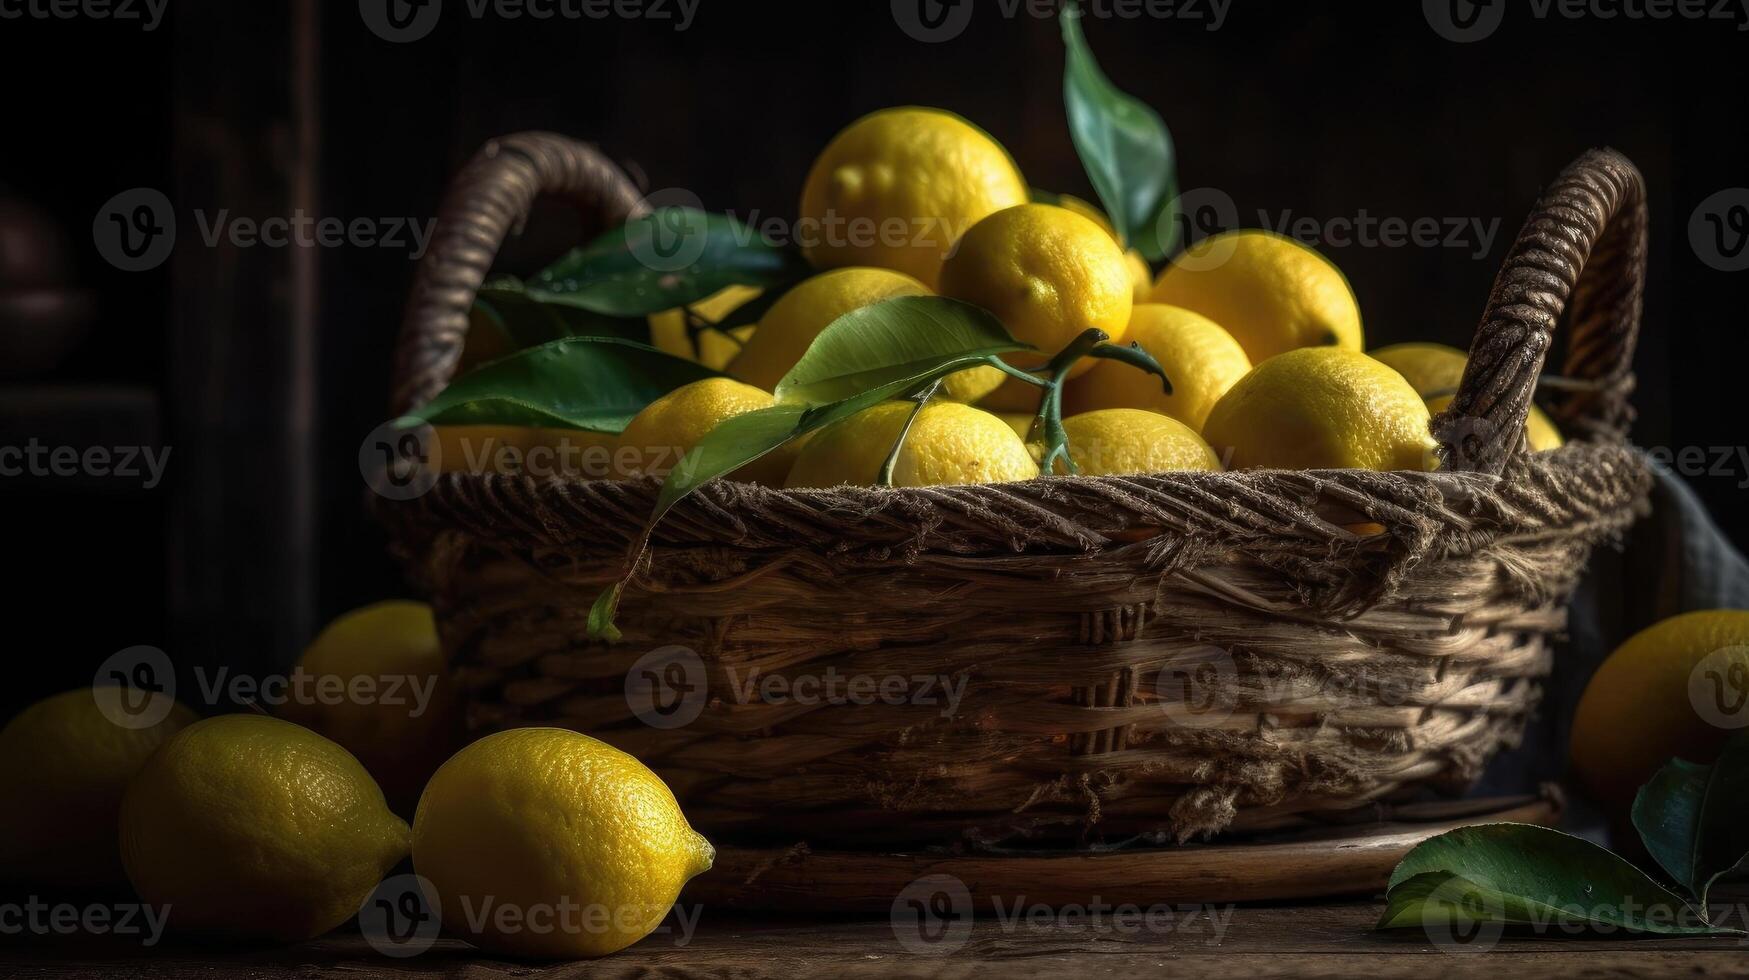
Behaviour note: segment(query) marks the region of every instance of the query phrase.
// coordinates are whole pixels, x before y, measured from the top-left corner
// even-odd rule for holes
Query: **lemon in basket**
[[[616,475],[623,478],[645,475],[665,477],[670,470],[685,463],[685,455],[719,423],[734,416],[771,407],[775,400],[769,392],[730,378],[706,378],[686,384],[651,402],[632,419],[619,436],[614,454]],[[792,447],[782,447],[732,473],[731,479],[780,485],[794,457]]]
[[[895,462],[892,478],[895,487],[989,483],[1029,479],[1038,475],[1038,466],[1015,430],[998,416],[963,404],[931,401],[918,413]],[[824,488],[845,485],[876,486],[882,466],[915,408],[914,403],[897,401],[879,404],[820,430],[802,449],[785,483],[790,487]]]
[[[1180,421],[1157,413],[1127,408],[1112,408],[1074,415],[1062,420],[1069,443],[1069,454],[1083,476],[1144,474],[1186,470],[1197,471],[1216,471],[1221,469],[1220,461],[1210,446],[1193,430]]]
[[[1391,345],[1374,351],[1370,355],[1401,373],[1427,402],[1431,414],[1436,414],[1449,406],[1461,381],[1468,355],[1458,349],[1441,344],[1416,342]],[[1526,427],[1527,442],[1533,451],[1543,451],[1557,448],[1565,442],[1557,427],[1539,407],[1530,405]]]
[[[207,719],[182,730],[153,755],[129,786],[120,811],[120,845],[128,877],[144,902],[169,908],[169,925],[176,930],[295,942],[321,935],[352,917],[386,872],[408,854],[409,826],[387,809],[382,793],[361,764],[340,746],[296,724],[260,715],[236,714]]]
[[[117,845],[117,815],[128,782],[163,741],[198,719],[192,711],[161,693],[143,693],[140,709],[124,713],[119,700],[134,693],[121,687],[83,687],[52,696],[27,707],[0,729],[0,785],[5,787],[8,803],[0,809],[0,879],[44,884],[66,888],[106,890],[127,885]],[[154,724],[131,727],[111,719],[154,720]]]
[[[1726,739],[1749,725],[1749,610],[1708,610],[1682,614],[1658,622],[1627,639],[1602,663],[1587,685],[1577,705],[1570,740],[1571,770],[1582,788],[1596,800],[1615,810],[1626,809],[1641,785],[1673,756],[1697,763],[1712,763]]]
[[[1028,189],[1012,159],[994,139],[962,118],[943,110],[918,107],[895,107],[874,112],[852,123],[831,140],[813,164],[805,180],[799,213],[805,257],[817,267],[876,266],[904,272],[934,289],[943,260],[966,230],[990,213],[1028,200]]]
[[[659,925],[688,880],[712,867],[715,849],[686,820],[669,788],[637,759],[589,736],[557,728],[522,728],[490,735],[463,749],[438,771],[423,794],[414,823],[412,848],[415,871],[434,886],[446,927],[485,949],[512,955],[557,958],[603,956],[636,942]]]
[[[826,271],[803,281],[781,297],[762,318],[757,331],[729,368],[730,374],[750,384],[772,391],[825,328],[845,313],[894,297],[929,295],[927,287],[909,275],[882,268],[854,267]],[[994,368],[982,367],[958,372],[945,379],[944,396],[969,403],[983,396],[1000,384],[1004,375]]]
[[[1042,204],[1024,204],[995,213],[972,226],[942,268],[942,294],[975,304],[993,313],[1017,339],[1032,345],[1040,351],[1017,359],[1029,365],[1057,352],[1090,327],[1104,330],[1113,344],[1124,340],[1133,305],[1132,281],[1121,250],[1110,235],[1091,220],[1065,208]],[[1093,368],[1093,359],[1083,359],[1070,371],[1073,378]]]
[[[1253,367],[1240,344],[1218,324],[1190,310],[1157,304],[1140,304],[1133,308],[1126,340],[1139,344],[1160,363],[1172,385],[1171,393],[1165,391],[1158,378],[1116,360],[1101,360],[1084,376],[1069,383],[1064,392],[1064,411],[1081,412],[1112,408],[1136,408],[1169,415],[1199,432],[1216,402]]]
[[[1265,360],[1238,381],[1211,410],[1202,434],[1232,469],[1263,468],[1307,469],[1324,468],[1355,468],[1377,470],[1432,470],[1435,444],[1429,430],[1430,415],[1423,400],[1400,374],[1363,353],[1333,346],[1296,349]]]
[[[689,329],[686,309],[677,308],[650,315],[648,319],[652,345],[664,352],[696,361],[714,370],[721,371],[740,351],[755,329],[754,325],[744,325],[725,332],[707,328],[694,332]],[[753,286],[731,285],[689,306],[691,311],[705,321],[718,322],[744,304],[758,297],[761,291]]]
[[[1138,250],[1131,248],[1124,252],[1125,262],[1131,276],[1133,302],[1139,304],[1148,302],[1153,286],[1153,274],[1145,258]],[[1063,194],[1058,197],[1057,205],[1088,218],[1098,224],[1117,241],[1117,235],[1106,214],[1086,201],[1071,195]]]
[[[1355,296],[1341,271],[1317,251],[1293,239],[1262,230],[1239,230],[1211,236],[1186,249],[1163,271],[1152,293],[1152,302],[1180,307],[1202,314],[1227,330],[1241,345],[1253,364],[1298,347],[1333,346],[1355,351],[1364,350],[1362,323]]]
[[[331,739],[358,758],[374,778],[395,810],[410,814],[427,779],[460,743],[462,709],[441,647],[430,607],[421,602],[389,601],[369,605],[341,615],[320,632],[303,653],[294,676],[300,682],[281,709],[281,716]]]

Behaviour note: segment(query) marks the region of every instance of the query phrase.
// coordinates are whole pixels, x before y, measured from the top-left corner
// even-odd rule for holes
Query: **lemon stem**
[[[916,403],[906,420],[892,448],[885,458],[879,473],[877,484],[883,487],[892,487],[892,478],[899,453],[909,432],[923,408],[938,391],[943,383],[943,379],[937,379],[912,397]]]

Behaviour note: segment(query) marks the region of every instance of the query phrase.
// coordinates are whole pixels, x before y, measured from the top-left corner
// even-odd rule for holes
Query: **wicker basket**
[[[1624,443],[1647,240],[1643,180],[1627,159],[1607,149],[1584,154],[1545,192],[1510,252],[1484,312],[1460,393],[1434,425],[1448,466],[1442,472],[1260,471],[1037,480],[989,486],[789,491],[719,480],[685,501],[664,520],[621,608],[621,644],[591,642],[584,627],[592,599],[621,574],[627,546],[653,508],[657,483],[447,473],[422,497],[377,505],[415,581],[430,594],[476,729],[547,723],[586,731],[637,754],[671,785],[695,826],[720,842],[804,841],[833,847],[1092,843],[1291,828],[1378,800],[1466,788],[1492,754],[1519,738],[1591,548],[1620,533],[1643,507],[1650,476]],[[489,143],[456,179],[417,277],[400,339],[392,397],[397,413],[419,405],[444,387],[459,358],[471,299],[505,237],[542,193],[571,199],[603,228],[643,207],[625,176],[589,146],[548,134],[522,134]],[[1571,327],[1565,385],[1553,412],[1573,441],[1556,452],[1527,454],[1521,432],[1553,330],[1564,309]]]

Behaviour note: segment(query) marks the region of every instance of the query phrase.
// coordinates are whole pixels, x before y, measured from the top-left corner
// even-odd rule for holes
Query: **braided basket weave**
[[[1036,480],[985,486],[784,490],[718,480],[684,501],[661,523],[620,609],[621,643],[590,641],[585,624],[593,598],[622,573],[627,547],[653,509],[658,483],[451,473],[418,498],[377,504],[415,581],[430,595],[476,730],[542,723],[581,729],[638,755],[671,785],[694,825],[718,842],[797,841],[841,847],[1183,840],[1195,834],[1285,829],[1378,800],[1467,787],[1491,755],[1519,738],[1590,550],[1623,530],[1642,507],[1650,476],[1624,443],[1646,250],[1645,188],[1629,160],[1605,149],[1581,156],[1546,191],[1514,244],[1486,305],[1459,394],[1434,425],[1446,465],[1441,472],[1259,471]],[[397,414],[422,404],[446,385],[459,359],[472,298],[501,244],[542,193],[571,199],[602,229],[644,208],[631,183],[588,145],[534,132],[490,142],[454,181],[414,287],[399,342],[392,397]],[[746,697],[747,677],[794,679],[946,677],[959,702],[860,698]],[[1521,433],[1553,331],[1564,311],[1571,331],[1565,374],[1589,383],[1564,389],[1552,411],[1573,441],[1555,452],[1527,454]],[[695,666],[686,725],[646,724],[631,691],[640,666],[670,654]]]

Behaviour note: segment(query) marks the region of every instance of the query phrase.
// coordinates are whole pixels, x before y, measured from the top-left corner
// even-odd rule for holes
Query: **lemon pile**
[[[1439,466],[1429,422],[1451,402],[1467,361],[1463,352],[1434,344],[1400,344],[1368,353],[1356,294],[1335,264],[1298,240],[1262,230],[1225,231],[1190,245],[1155,275],[1138,251],[1125,247],[1105,213],[1077,197],[1032,193],[1012,157],[989,134],[948,111],[910,106],[877,111],[850,124],[827,144],[806,175],[797,227],[803,253],[817,271],[776,298],[754,325],[697,330],[760,295],[754,287],[732,286],[698,303],[649,318],[654,344],[728,375],[689,384],[647,406],[618,437],[576,434],[611,451],[613,479],[666,475],[724,420],[774,405],[773,390],[828,326],[847,313],[897,297],[941,295],[979,306],[1037,352],[1004,357],[1013,368],[1033,369],[1091,327],[1104,331],[1113,344],[1137,344],[1160,364],[1171,384],[1120,360],[1085,358],[1071,368],[1061,393],[1072,471],[1057,463],[1052,474],[1092,476],[1248,468],[1426,470]],[[1043,389],[989,366],[951,374],[920,412],[912,401],[875,406],[748,464],[729,478],[776,487],[808,488],[889,483],[898,486],[1003,482],[1039,477],[1043,446],[1027,443]],[[1546,415],[1533,408],[1527,428],[1527,446],[1538,451],[1559,447],[1562,438]],[[556,439],[550,430],[478,432],[512,446],[546,446]]]

